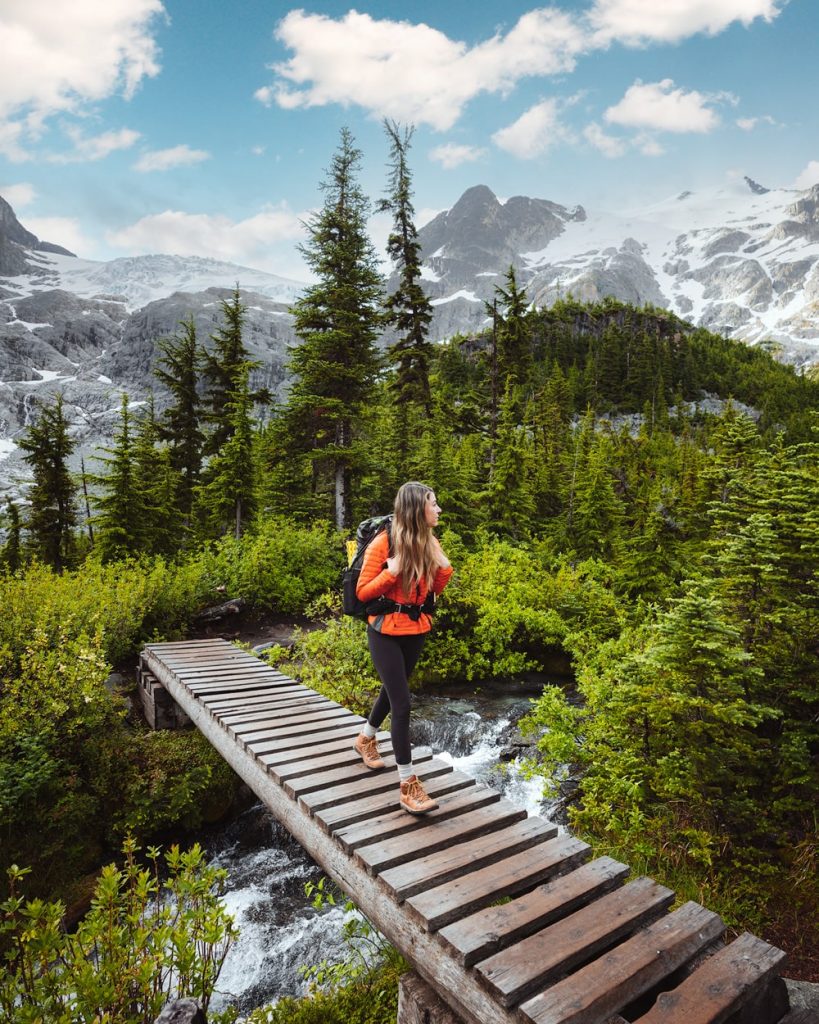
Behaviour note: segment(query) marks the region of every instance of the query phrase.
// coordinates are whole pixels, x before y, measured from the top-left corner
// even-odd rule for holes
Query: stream
[[[284,995],[303,995],[308,987],[299,974],[299,965],[344,958],[342,928],[345,916],[341,906],[316,912],[304,892],[305,882],[321,879],[322,871],[260,802],[201,840],[213,864],[228,871],[225,901],[242,934],[228,954],[211,1005],[214,1012],[235,1004],[242,1015],[259,1006],[275,1002]],[[412,744],[432,747],[434,753],[464,772],[502,792],[505,797],[534,814],[549,818],[554,804],[542,800],[540,783],[522,777],[516,759],[502,763],[500,758],[518,719],[530,709],[528,695],[474,687],[414,696],[411,731]]]

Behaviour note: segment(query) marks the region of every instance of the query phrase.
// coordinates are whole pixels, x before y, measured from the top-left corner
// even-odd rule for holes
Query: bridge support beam
[[[401,976],[399,984],[399,995],[397,1024],[463,1024],[462,1019],[456,1016],[450,1008],[424,980],[414,971],[410,971]]]

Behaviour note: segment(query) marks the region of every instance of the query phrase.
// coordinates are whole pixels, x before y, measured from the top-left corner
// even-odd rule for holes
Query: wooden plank
[[[660,994],[652,1008],[638,1019],[637,1024],[721,1024],[762,991],[784,966],[786,954],[746,931],[734,941],[703,962],[675,989]]]
[[[242,742],[254,739],[265,739],[271,731],[287,728],[291,724],[302,724],[313,721],[321,721],[350,716],[351,712],[334,702],[327,701],[305,705],[287,706],[279,708],[260,710],[248,720],[234,721],[231,716],[220,716],[223,725]]]
[[[487,906],[500,898],[513,895],[543,882],[547,879],[576,867],[590,855],[590,846],[570,836],[563,834],[533,849],[516,854],[497,863],[412,897],[407,902],[407,907],[417,915],[423,927],[435,931],[456,920]]]
[[[302,701],[306,702],[326,699],[322,695],[299,686],[295,685],[287,688],[272,688],[266,693],[256,694],[251,697],[234,696],[228,697],[213,697],[207,696],[201,699],[202,703],[211,710],[227,715],[257,706],[265,706],[269,703],[275,706]]]
[[[324,791],[350,784],[361,783],[375,791],[376,786],[387,785],[397,786],[395,771],[375,771],[366,768],[359,758],[355,763],[341,768],[329,770],[291,779],[283,783],[284,790],[296,800],[311,793]],[[418,747],[413,752],[414,763],[432,759],[431,749]],[[390,756],[384,758],[386,768],[395,768],[394,758]],[[275,777],[276,767],[271,767],[267,769]],[[386,777],[383,783],[379,781],[382,777]]]
[[[315,812],[315,819],[325,832],[332,832],[362,822],[374,816],[396,811],[397,794],[392,791],[386,792],[382,791],[374,794],[366,793],[342,803],[330,805]],[[425,776],[422,764],[416,774],[423,779],[426,791],[437,799],[449,793],[458,792],[475,786],[475,780],[458,771],[452,771],[436,777]],[[414,817],[399,809],[402,816],[415,821]]]
[[[601,894],[621,884],[630,871],[626,865],[607,857],[601,857],[502,906],[489,907],[443,927],[438,934],[444,945],[463,965],[467,967],[570,913]],[[547,843],[536,850],[538,857],[543,856]]]
[[[540,1024],[597,1024],[608,1015],[617,1012],[689,961],[698,953],[723,934],[724,927],[718,915],[693,902],[688,902],[569,976],[519,1006],[518,1012],[522,1020]]]
[[[293,762],[268,766],[268,772],[282,784],[293,779],[304,777],[324,770],[343,767],[347,765],[364,765],[360,755],[353,747],[353,742],[349,738],[343,747],[332,750],[325,749],[322,754],[317,754],[309,758],[305,757]],[[382,745],[381,754],[388,759],[392,753],[391,745],[387,742]]]
[[[354,722],[346,723],[342,720],[337,728],[325,729],[318,733],[308,733],[285,736],[277,740],[264,744],[264,753],[261,748],[254,751],[255,758],[263,765],[267,766],[267,756],[275,757],[283,751],[290,752],[317,745],[327,740],[334,740],[344,737],[355,737],[360,731],[361,725]],[[227,730],[223,730],[228,735]]]
[[[425,814],[422,827],[410,833],[372,843],[359,848],[355,856],[365,867],[369,874],[380,874],[386,870],[466,841],[497,831],[526,818],[528,812],[504,799],[500,799],[489,806],[470,811],[460,816],[428,818]]]
[[[475,970],[479,979],[505,1007],[516,1005],[545,985],[591,959],[601,950],[609,947],[666,911],[674,899],[673,891],[643,876],[531,936],[477,964]]]
[[[354,738],[358,731],[357,725],[355,734],[345,735],[343,730],[333,734],[334,739],[327,739],[313,745],[295,749],[287,749],[263,755],[261,758],[268,768],[282,766],[290,763],[307,761],[313,758],[320,757],[335,750],[352,750]],[[381,750],[386,753],[392,750],[390,743],[390,733],[382,731],[376,734]]]
[[[480,783],[441,798],[438,808],[423,816],[413,816],[401,809],[396,810],[391,807],[388,811],[370,816],[363,820],[334,829],[333,833],[347,852],[351,853],[363,846],[424,828],[426,824],[442,819],[449,819],[476,809],[498,802],[501,794]]]
[[[198,640],[188,640],[155,642],[146,644],[144,648],[158,653],[176,650],[199,650],[206,648],[221,649],[225,647],[232,647],[233,645],[221,638],[206,638]]]
[[[474,841],[468,842],[446,849],[387,870],[380,874],[381,879],[397,900],[402,902],[411,896],[444,883],[461,874],[496,862],[507,856],[532,847],[554,837],[557,829],[537,817],[532,817]]]
[[[230,692],[252,686],[283,686],[292,685],[292,681],[285,678],[278,678],[257,669],[244,669],[232,672],[222,669],[217,669],[205,676],[200,677],[191,673],[180,670],[178,674],[180,679],[191,692],[198,694],[215,693],[222,689]]]
[[[398,786],[397,775],[393,772],[370,772],[369,776],[358,781],[326,788],[315,792],[302,794],[299,798],[299,805],[311,815],[320,810],[339,804],[346,803],[359,797],[387,791],[392,791],[396,805],[398,801]],[[416,772],[417,776],[423,780],[432,777],[446,774],[452,771],[452,765],[433,757],[428,765],[418,764]]]
[[[250,741],[245,737],[244,746],[255,754],[264,753],[274,749],[281,749],[280,744],[284,741],[285,745],[290,737],[294,740],[314,733],[330,731],[340,728],[357,725],[358,729],[365,720],[359,716],[355,716],[348,712],[345,716],[329,717],[303,724],[280,728],[267,730],[265,736]],[[224,729],[232,736],[228,728]]]

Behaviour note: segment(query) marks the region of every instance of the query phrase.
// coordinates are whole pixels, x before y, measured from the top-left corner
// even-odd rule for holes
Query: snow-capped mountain
[[[484,301],[490,300],[511,262],[534,305],[547,306],[571,293],[578,300],[595,300],[608,295],[637,304],[649,303],[669,309],[697,325],[751,343],[771,340],[785,360],[799,364],[819,362],[819,185],[807,190],[767,189],[748,178],[719,189],[683,193],[658,204],[615,215],[516,197],[501,203],[485,185],[469,189],[450,210],[440,214],[420,231],[427,285],[435,303],[434,332],[440,337],[486,324]]]

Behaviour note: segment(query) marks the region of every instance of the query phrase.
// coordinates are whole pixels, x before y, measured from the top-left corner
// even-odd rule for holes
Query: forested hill
[[[658,403],[670,409],[681,401],[696,402],[708,395],[734,399],[759,411],[761,429],[771,426],[797,428],[807,410],[819,407],[819,383],[814,377],[804,376],[775,359],[775,346],[750,346],[694,326],[669,311],[652,307],[638,308],[609,299],[593,304],[567,300],[558,301],[552,308],[530,311],[526,318],[534,365],[540,376],[558,366],[569,382],[576,412],[590,405],[597,413],[644,412],[648,407],[656,418]],[[473,337],[455,339],[460,351],[474,361],[483,354],[491,359],[492,330]]]

